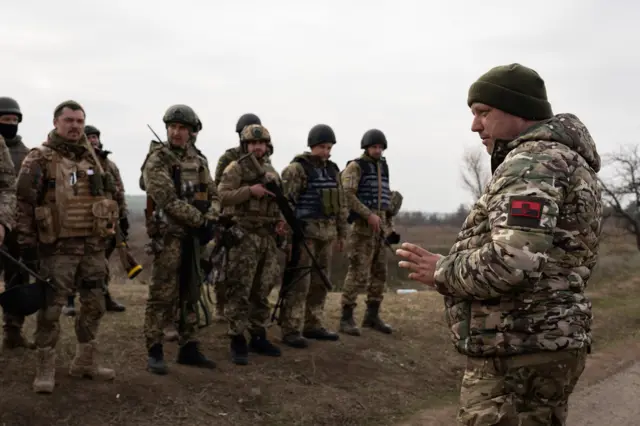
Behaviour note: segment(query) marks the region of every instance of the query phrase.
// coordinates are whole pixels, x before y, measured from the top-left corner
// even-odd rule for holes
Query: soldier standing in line
[[[592,306],[585,289],[597,260],[602,225],[603,209],[597,173],[601,166],[601,160],[588,129],[575,115],[566,113],[554,115],[548,99],[544,81],[536,71],[516,63],[492,68],[470,86],[467,102],[473,114],[471,130],[477,132],[491,157],[492,178],[462,226],[460,233],[447,256],[434,254],[413,244],[405,243],[396,253],[405,259],[399,266],[410,269],[409,277],[433,288],[444,296],[446,316],[454,347],[467,358],[461,389],[457,422],[461,425],[566,425],[569,399],[583,372],[592,342]]]
[[[24,159],[29,151],[22,141],[21,136],[17,134],[19,125],[23,118],[19,105],[15,99],[8,97],[0,97],[0,137],[3,137],[14,167],[14,180],[17,175]],[[13,349],[23,347],[30,349],[35,349],[35,344],[26,339],[22,332],[24,318],[4,312],[3,317],[3,328],[4,332],[2,349]],[[5,288],[21,284],[24,276],[18,268],[12,263],[0,258],[0,263],[4,271]],[[15,231],[10,232],[7,228],[2,247],[15,258],[19,258],[20,254]],[[6,200],[0,200],[3,204]],[[3,175],[3,182],[6,180]]]
[[[265,178],[281,184],[279,175],[265,159],[268,144],[271,140],[268,130],[261,125],[253,124],[244,127],[240,133],[240,140],[244,151],[248,153],[228,165],[224,171],[218,188],[224,212],[234,221],[237,231],[245,235],[228,250],[226,271],[226,294],[225,317],[228,318],[231,356],[234,363],[245,366],[248,362],[248,349],[245,333],[247,327],[251,337],[249,347],[257,353],[269,356],[280,356],[282,352],[267,339],[266,330],[269,320],[270,304],[267,298],[281,277],[275,234],[286,235],[287,227],[282,214],[273,198],[273,194],[267,190],[261,180],[262,172],[266,172]]]
[[[382,154],[387,148],[387,139],[383,132],[377,129],[371,129],[364,133],[361,142],[361,147],[365,151],[359,158],[349,161],[341,175],[347,205],[350,210],[349,219],[352,223],[348,239],[349,264],[344,283],[342,298],[342,316],[340,322],[340,332],[358,337],[361,333],[355,323],[353,315],[358,294],[366,288],[367,294],[367,306],[362,325],[387,334],[392,333],[392,328],[380,318],[379,311],[386,287],[387,271],[387,254],[382,239],[391,234],[393,227],[391,215],[391,194],[388,165]]]
[[[108,158],[110,151],[104,150],[100,138],[101,132],[94,126],[90,125],[86,125],[84,131],[88,141],[90,142],[101,163],[103,170],[113,176],[116,188],[113,198],[119,205],[119,213],[120,217],[119,222],[120,229],[126,238],[128,234],[129,224],[128,220],[126,200],[124,186],[119,169],[115,163]],[[106,311],[119,312],[125,311],[126,307],[113,299],[109,291],[109,286],[111,278],[110,273],[109,260],[116,247],[116,239],[115,236],[107,243],[105,263],[106,262],[107,273],[105,289],[105,301]],[[75,293],[68,297],[67,305],[63,309],[63,314],[70,316],[76,316],[75,305]]]
[[[216,364],[201,353],[196,337],[197,325],[196,309],[203,279],[199,265],[201,248],[212,238],[214,223],[218,218],[220,207],[216,189],[205,159],[193,146],[194,134],[198,129],[198,119],[193,109],[185,105],[172,105],[165,113],[163,119],[166,126],[168,143],[155,143],[144,162],[142,182],[147,194],[147,231],[152,240],[150,245],[154,256],[151,281],[145,315],[144,330],[148,352],[148,370],[155,374],[168,374],[168,369],[164,359],[163,340],[163,329],[176,319],[176,306],[180,317],[178,363],[205,368],[215,368]]]
[[[217,187],[220,183],[223,172],[232,161],[237,161],[243,155],[247,153],[241,141],[238,145],[228,149],[223,153],[219,159],[216,167],[214,180]],[[226,297],[226,285],[224,280],[219,280],[215,282],[216,304],[216,317],[217,321],[225,322],[224,308]],[[262,125],[261,121],[259,117],[252,113],[245,113],[237,121],[235,130],[239,138],[243,129],[249,125],[255,124]],[[270,151],[273,152],[271,142],[269,142]],[[268,155],[265,159],[268,163]]]
[[[22,258],[28,264],[39,263],[40,273],[52,280],[51,296],[47,300],[47,306],[37,313],[35,339],[38,355],[36,374],[33,384],[34,392],[51,394],[55,385],[55,350],[60,334],[59,316],[68,296],[74,291],[77,282],[82,307],[75,321],[75,330],[78,341],[75,357],[70,365],[69,375],[111,380],[116,376],[114,370],[101,367],[97,362],[97,334],[100,321],[105,311],[104,289],[106,276],[105,259],[105,244],[112,237],[119,215],[118,203],[110,198],[116,188],[111,175],[103,172],[84,134],[85,112],[76,101],[65,101],[54,109],[54,127],[42,145],[31,150],[24,160],[17,179],[18,216],[16,230]]]
[[[336,141],[333,129],[329,125],[318,124],[309,131],[307,144],[311,150],[295,157],[282,173],[284,195],[293,205],[296,218],[302,222],[306,241],[318,263],[328,275],[334,242],[339,253],[343,250],[347,232],[347,210],[339,175],[339,167],[329,159],[332,148]],[[283,336],[282,342],[291,347],[306,348],[309,342],[304,338],[335,341],[339,339],[338,334],[327,330],[323,325],[323,312],[328,291],[316,271],[308,271],[312,263],[306,250],[298,247],[300,258],[297,265],[289,266],[303,268],[294,277],[295,282],[292,288],[287,291],[283,302],[280,321]],[[301,273],[306,274],[303,278],[299,279]]]

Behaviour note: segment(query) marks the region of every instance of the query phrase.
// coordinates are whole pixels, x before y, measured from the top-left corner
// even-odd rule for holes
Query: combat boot
[[[55,386],[55,366],[56,354],[54,349],[50,347],[45,348],[38,348],[37,353],[36,376],[33,382],[33,390],[37,393],[52,393]]]
[[[371,301],[367,303],[367,309],[362,323],[362,327],[371,328],[386,334],[391,334],[392,330],[391,325],[387,324],[379,317],[380,301]]]
[[[13,327],[4,327],[4,334],[2,346],[3,350],[11,350],[19,348],[35,349],[35,344],[24,337],[19,328]]]
[[[308,347],[308,341],[298,332],[291,332],[285,334],[281,340],[283,344],[295,348],[303,349]]]
[[[117,312],[123,312],[127,309],[126,308],[125,306],[119,303],[112,298],[109,292],[106,292],[105,297],[105,301],[106,311]]]
[[[148,357],[147,370],[154,374],[162,375],[166,375],[168,372],[168,368],[164,359],[163,349],[163,345],[159,343],[155,343],[148,351]]]
[[[248,365],[248,351],[247,342],[245,336],[241,334],[242,335],[236,335],[231,337],[230,347],[231,357],[233,362],[238,365]]]
[[[339,340],[339,334],[330,331],[323,327],[318,328],[308,329],[303,331],[303,336],[308,339],[312,339],[326,341],[335,341]]]
[[[281,356],[281,350],[276,346],[271,343],[267,338],[265,329],[261,329],[259,330],[250,330],[251,336],[249,347],[252,351],[262,355],[277,357]]]
[[[353,317],[353,312],[356,305],[343,305],[342,310],[342,315],[340,320],[340,324],[339,331],[345,334],[356,336],[360,336],[362,331],[357,327]]]
[[[97,359],[97,341],[91,341],[87,343],[77,343],[76,348],[76,354],[70,365],[69,374],[74,377],[81,378],[87,378],[105,380],[113,380],[115,377],[115,370],[99,366]]]
[[[216,367],[216,363],[212,360],[209,359],[199,350],[198,343],[194,341],[191,341],[180,347],[179,352],[177,358],[177,363],[185,365],[214,369]]]
[[[74,316],[76,315],[75,304],[75,295],[71,295],[73,296],[68,296],[68,298],[67,305],[62,308],[62,314],[66,315],[67,316]]]

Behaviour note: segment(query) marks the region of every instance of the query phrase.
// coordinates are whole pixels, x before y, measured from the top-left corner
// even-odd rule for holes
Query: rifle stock
[[[126,242],[123,233],[118,223],[116,226],[116,248],[121,264],[129,279],[132,280],[143,270],[143,267],[138,263],[130,252],[129,248]]]

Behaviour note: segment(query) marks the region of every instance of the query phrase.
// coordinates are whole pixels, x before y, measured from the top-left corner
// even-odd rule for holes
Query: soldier
[[[379,317],[379,311],[386,287],[387,265],[386,249],[382,240],[393,232],[391,194],[388,165],[382,154],[387,148],[387,140],[383,132],[377,129],[371,129],[364,133],[361,142],[361,147],[365,151],[359,158],[349,161],[341,174],[341,178],[347,204],[350,210],[349,222],[352,222],[348,240],[349,264],[344,283],[342,298],[342,316],[340,322],[340,332],[358,337],[362,333],[356,325],[353,316],[358,294],[366,288],[367,292],[367,306],[362,325],[387,334],[392,333],[392,328]]]
[[[147,223],[153,254],[152,274],[145,314],[144,330],[148,352],[148,370],[155,374],[168,374],[168,369],[164,360],[163,341],[163,329],[176,319],[176,306],[180,317],[178,363],[212,369],[217,365],[201,353],[196,337],[197,319],[195,314],[203,278],[199,269],[199,249],[212,237],[214,221],[218,218],[220,208],[217,193],[207,165],[207,160],[193,147],[194,135],[198,128],[198,119],[193,109],[185,105],[173,105],[167,109],[163,118],[167,131],[168,144],[156,143],[149,153],[143,165],[143,183],[147,193],[150,219]]]
[[[28,152],[28,148],[23,144],[21,136],[16,133],[23,117],[19,105],[15,99],[8,97],[0,97],[0,136],[4,137],[4,143],[8,148],[15,172],[13,182],[23,161]],[[4,312],[3,319],[4,336],[3,341],[3,349],[13,349],[23,347],[34,349],[36,345],[26,339],[22,333],[24,318]],[[12,262],[6,262],[0,258],[0,262],[4,271],[4,278],[5,288],[21,284],[23,275]],[[15,231],[5,230],[3,248],[15,258],[19,258],[20,254]],[[4,151],[1,157],[4,161]],[[3,183],[6,177],[2,176]],[[3,167],[3,173],[7,172]],[[0,202],[4,203],[4,197]],[[2,196],[6,196],[3,191]]]
[[[104,150],[100,138],[101,132],[95,126],[87,125],[84,130],[86,136],[100,160],[103,170],[113,176],[116,188],[116,192],[113,195],[114,200],[118,203],[120,217],[119,222],[120,228],[125,237],[128,235],[129,224],[127,214],[127,208],[124,187],[119,169],[113,161],[107,158],[111,151]],[[119,312],[125,311],[126,307],[114,300],[110,294],[108,287],[110,282],[110,276],[109,259],[116,247],[116,239],[115,236],[108,242],[106,249],[106,257],[105,261],[107,273],[104,292],[106,311]],[[75,293],[68,297],[67,305],[63,309],[63,314],[70,316],[75,316]]]
[[[295,157],[282,173],[284,196],[294,204],[296,218],[302,222],[307,244],[328,276],[332,250],[332,245],[336,242],[336,248],[340,253],[343,249],[347,231],[347,211],[339,176],[339,167],[329,159],[332,148],[336,141],[333,129],[329,125],[319,124],[311,129],[308,135],[307,145],[311,150]],[[289,266],[303,268],[294,277],[295,283],[285,296],[281,313],[282,342],[292,347],[303,348],[308,346],[307,339],[338,341],[339,335],[323,327],[323,312],[327,294],[327,290],[316,271],[307,272],[313,263],[305,250],[299,248],[300,259],[297,265]],[[301,273],[306,275],[299,279]]]
[[[217,187],[220,183],[223,172],[230,163],[237,160],[243,155],[247,153],[241,141],[237,146],[227,149],[218,160],[215,172],[215,183]],[[225,289],[225,284],[224,280],[219,280],[215,283],[216,303],[216,317],[218,321],[225,321],[224,314],[224,307],[226,298]],[[252,113],[246,113],[238,119],[235,130],[239,138],[244,127],[253,124],[262,125],[261,121],[259,117]],[[268,146],[271,146],[270,141]]]
[[[55,127],[42,145],[31,150],[24,160],[17,179],[18,216],[16,230],[22,258],[28,263],[39,263],[40,274],[51,278],[52,286],[46,307],[37,312],[35,339],[38,353],[36,376],[33,384],[34,392],[51,393],[55,385],[55,349],[60,333],[59,317],[68,295],[74,292],[78,282],[81,307],[75,322],[75,331],[78,342],[75,357],[70,364],[69,375],[111,380],[116,376],[114,370],[99,366],[96,359],[97,347],[96,337],[100,321],[105,311],[103,290],[106,276],[105,259],[105,242],[111,237],[118,218],[118,204],[110,198],[115,189],[112,177],[103,172],[84,134],[85,112],[81,105],[74,101],[68,100],[55,107],[53,123]]]
[[[248,327],[251,338],[249,346],[257,353],[272,356],[281,356],[280,349],[267,340],[266,329],[269,318],[270,306],[268,297],[280,277],[280,266],[278,260],[275,234],[286,235],[286,224],[273,196],[259,180],[260,170],[256,170],[255,160],[266,172],[266,178],[281,184],[278,174],[269,163],[264,162],[268,142],[272,141],[267,129],[257,123],[243,127],[239,136],[245,155],[230,163],[223,172],[218,188],[224,212],[235,222],[236,229],[245,235],[235,245],[229,248],[226,272],[226,287],[227,302],[225,306],[225,315],[229,323],[230,349],[233,362],[239,365],[246,365],[248,361],[248,350],[245,332]]]
[[[436,255],[406,242],[397,253],[406,259],[399,264],[411,271],[409,277],[432,287],[445,296],[446,316],[455,348],[467,358],[457,420],[460,425],[566,425],[568,400],[583,372],[592,341],[591,329],[592,319],[591,303],[584,291],[597,259],[603,210],[597,176],[601,163],[595,144],[584,124],[573,114],[554,114],[548,101],[544,82],[536,71],[518,64],[494,67],[470,86],[467,102],[474,116],[470,130],[478,133],[491,156],[492,178],[463,225],[456,241],[447,256]]]

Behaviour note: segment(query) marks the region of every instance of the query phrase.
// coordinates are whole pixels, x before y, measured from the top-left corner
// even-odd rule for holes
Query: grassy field
[[[464,360],[453,350],[443,318],[441,297],[430,291],[400,295],[389,291],[383,305],[383,317],[394,326],[395,332],[389,336],[367,330],[361,337],[341,336],[340,342],[314,342],[307,351],[283,347],[283,356],[277,360],[252,356],[248,367],[238,367],[229,361],[224,324],[216,324],[200,331],[204,352],[218,362],[217,370],[207,372],[174,364],[177,351],[175,344],[167,343],[167,358],[170,363],[170,374],[162,378],[145,372],[146,358],[142,327],[150,260],[140,251],[144,241],[138,223],[132,245],[146,269],[140,279],[132,282],[114,281],[111,286],[113,294],[128,306],[126,313],[106,314],[99,335],[104,364],[115,368],[118,376],[113,384],[71,379],[66,372],[75,349],[73,319],[62,317],[63,338],[58,347],[57,387],[53,395],[35,395],[31,390],[35,364],[34,352],[0,353],[0,425],[167,425],[394,425],[405,421],[421,411],[443,407],[450,410],[456,398]],[[616,235],[604,241],[599,264],[589,288],[595,311],[595,356],[636,337],[640,318],[640,255],[630,240]],[[404,240],[420,243],[434,251],[447,252],[456,230],[435,228],[400,229]],[[339,318],[339,293],[332,293],[327,303],[326,326],[336,329]],[[417,286],[406,281],[406,274],[396,268],[397,260],[389,258],[390,288]],[[334,284],[340,285],[344,275],[344,260],[341,256],[334,262],[332,274]],[[275,324],[268,332],[277,343],[280,333]],[[34,319],[28,317],[26,327],[29,336],[34,329]],[[115,255],[111,262],[116,276],[119,269]],[[358,321],[363,316],[363,302],[357,308]]]

